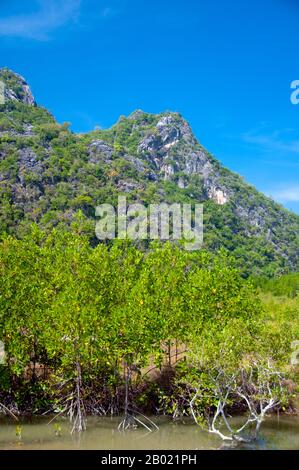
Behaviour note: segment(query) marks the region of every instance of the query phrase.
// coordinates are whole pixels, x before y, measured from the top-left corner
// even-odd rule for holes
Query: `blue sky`
[[[46,106],[60,122],[69,121],[75,131],[88,131],[96,126],[109,127],[117,120],[120,114],[126,115],[138,108],[154,113],[169,110],[179,111],[190,123],[200,142],[226,166],[239,173],[259,189],[299,213],[299,106],[291,103],[291,82],[299,79],[299,0],[209,0],[50,0],[1,0],[0,13],[0,65],[10,67],[27,79],[39,104]]]

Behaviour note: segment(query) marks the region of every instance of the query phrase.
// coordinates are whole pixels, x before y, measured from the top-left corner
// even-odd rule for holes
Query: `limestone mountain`
[[[58,224],[68,227],[73,224],[88,232],[94,243],[95,206],[104,202],[116,204],[118,195],[123,194],[127,196],[128,202],[139,201],[147,204],[155,202],[204,202],[204,247],[214,251],[224,246],[234,255],[245,275],[262,273],[271,276],[275,274],[298,269],[299,246],[298,241],[299,216],[288,211],[244,182],[241,177],[225,168],[199,144],[187,122],[178,113],[166,112],[156,115],[137,110],[127,117],[121,116],[116,124],[109,129],[97,130],[84,134],[76,134],[70,131],[67,124],[59,125],[48,111],[36,104],[28,84],[23,78],[7,69],[0,69],[0,80],[4,85],[5,102],[0,107],[0,233],[14,234],[20,237],[27,233],[32,223],[36,222],[47,231]]]
[[[28,85],[25,80],[21,75],[14,73],[8,69],[2,68],[0,72],[1,81],[5,84],[4,92],[4,96],[6,100],[10,100],[17,101],[30,105],[36,105],[35,101],[29,86]]]

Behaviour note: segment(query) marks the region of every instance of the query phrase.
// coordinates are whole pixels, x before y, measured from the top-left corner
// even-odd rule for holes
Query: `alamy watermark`
[[[4,344],[1,340],[0,342],[0,365],[4,365],[5,363],[5,357],[6,357]]]
[[[296,340],[291,343],[291,347],[293,351],[292,355],[291,356],[291,365],[299,365],[299,340]]]
[[[5,85],[0,79],[0,105],[5,103]]]
[[[102,204],[96,207],[95,214],[99,219],[96,223],[95,233],[98,239],[102,240],[119,238],[117,239],[146,240],[182,240],[186,249],[191,251],[201,249],[203,242],[203,204],[183,204],[177,203],[169,204],[165,203],[157,204],[151,204],[147,207],[140,203],[136,203],[127,205],[126,196],[119,196],[117,209],[110,204]]]
[[[290,96],[290,100],[293,105],[298,105],[299,103],[299,80],[294,80],[293,82],[292,80],[290,87],[293,91]]]

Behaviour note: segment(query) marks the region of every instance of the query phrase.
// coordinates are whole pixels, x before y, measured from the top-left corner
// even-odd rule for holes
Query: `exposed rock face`
[[[126,155],[125,158],[129,163],[131,163],[138,173],[142,173],[146,171],[147,168],[146,167],[143,161],[136,157],[130,155]],[[156,176],[152,173],[151,173],[154,179],[155,177]]]
[[[13,89],[7,88],[5,88],[5,98],[9,100],[13,100],[20,101],[26,104],[31,105],[35,105],[35,101],[30,89],[22,77],[20,77],[20,82],[21,91],[20,93],[16,93]]]
[[[20,160],[20,168],[22,168],[22,167],[27,170],[33,170],[37,163],[36,155],[32,149],[30,148],[24,148],[19,150]]]
[[[134,190],[140,187],[137,183],[124,181],[120,181],[117,186],[119,190],[119,191],[129,193]]]
[[[173,165],[169,164],[163,164],[161,168],[161,173],[164,174],[164,179],[166,180],[170,180],[173,175],[175,174],[175,170]]]
[[[183,178],[181,177],[180,176],[177,183],[179,188],[183,189],[187,186],[185,186],[185,182]]]
[[[203,175],[206,180],[213,171],[213,167],[211,162],[204,151],[198,150],[200,151],[192,151],[186,154],[185,159],[185,165],[184,169],[188,175],[197,174],[199,173]]]
[[[181,131],[180,126],[176,125],[174,118],[170,115],[166,116],[163,116],[158,122],[156,126],[162,141],[164,148],[168,149],[174,145],[178,142],[181,135]]]
[[[9,100],[18,101],[31,106],[35,106],[36,103],[30,88],[25,79],[20,75],[13,72],[6,68],[2,68],[0,71],[0,80],[4,85],[4,96],[5,100]]]
[[[162,157],[165,158],[169,153],[170,149],[179,143],[180,139],[187,140],[190,136],[190,129],[187,123],[180,118],[175,112],[161,117],[161,118],[157,123],[154,132],[146,136],[138,145],[138,151],[144,155],[148,155],[152,157],[157,167],[160,168],[163,163]]]
[[[225,204],[228,200],[228,198],[224,191],[222,189],[216,188],[212,188],[208,193],[210,198],[214,200],[217,204],[221,205]]]
[[[89,161],[96,164],[102,161],[108,162],[111,161],[113,150],[113,148],[103,140],[93,140],[89,146]]]
[[[212,160],[206,152],[201,148],[196,140],[188,123],[177,113],[169,113],[161,117],[157,123],[153,132],[147,135],[138,145],[138,151],[140,155],[147,159],[155,170],[166,180],[171,180],[178,173],[184,173],[189,176],[196,175],[202,175],[208,197],[212,199],[218,204],[222,205],[229,201],[228,191],[223,184],[219,182],[219,177]],[[178,187],[183,188],[188,186],[180,176],[178,179]]]
[[[25,182],[25,178],[29,173],[41,176],[43,169],[41,162],[37,161],[37,156],[32,149],[27,147],[28,148],[23,148],[19,150],[19,169],[18,174],[19,180],[23,185]]]

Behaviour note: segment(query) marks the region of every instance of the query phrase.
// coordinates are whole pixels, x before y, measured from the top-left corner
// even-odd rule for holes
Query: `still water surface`
[[[148,433],[143,429],[139,429],[123,432],[116,430],[121,418],[90,417],[88,421],[88,427],[86,432],[82,433],[80,437],[70,435],[70,428],[67,420],[61,419],[49,424],[50,418],[37,418],[22,420],[17,423],[3,418],[0,421],[0,449],[46,449],[104,449],[108,450],[119,449],[135,450],[140,449],[152,450],[165,449],[171,450],[180,449],[219,449],[223,442],[217,437],[202,430],[191,421],[175,422],[165,418],[154,418],[159,427],[158,431]],[[261,449],[299,449],[299,417],[289,416],[272,416],[265,421],[262,429],[261,438],[254,448]]]

